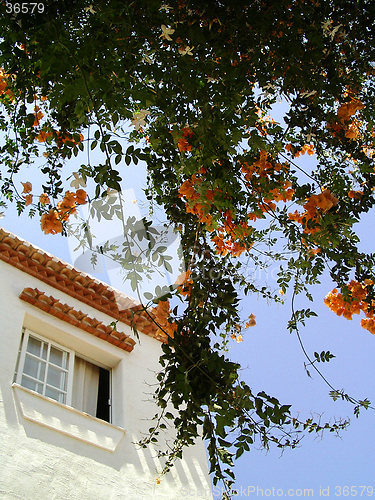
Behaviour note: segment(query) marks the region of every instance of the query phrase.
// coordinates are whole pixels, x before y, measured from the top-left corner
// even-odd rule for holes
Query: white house
[[[186,452],[183,460],[157,484],[162,465],[154,449],[142,449],[136,444],[152,425],[151,419],[157,411],[152,395],[162,339],[155,326],[139,308],[134,300],[12,234],[0,229],[0,304],[1,310],[0,343],[0,498],[6,500],[20,499],[25,500],[72,500],[213,499],[204,444],[200,442]],[[130,309],[134,312],[141,341],[136,340],[130,327]]]

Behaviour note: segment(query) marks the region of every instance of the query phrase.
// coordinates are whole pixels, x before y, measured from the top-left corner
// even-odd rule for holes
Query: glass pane
[[[46,386],[46,388],[45,395],[61,403],[64,403],[65,405],[66,399],[66,395],[48,386]]]
[[[42,384],[37,383],[36,381],[32,380],[27,377],[23,375],[21,381],[21,385],[24,387],[39,393],[40,394],[44,393],[43,392],[43,388]]]
[[[31,336],[29,336],[27,348],[27,352],[29,352],[36,355],[36,356],[41,357],[41,346],[42,342],[39,340]]]
[[[66,384],[66,372],[64,372],[55,367],[49,366],[48,368],[47,379],[47,383],[50,385],[55,387],[59,389],[65,390]]]
[[[51,346],[50,355],[50,362],[54,364],[63,368],[67,368],[66,367],[67,359],[66,361],[67,356],[64,356],[65,352],[61,350]]]
[[[26,355],[23,373],[24,373],[33,377],[39,380],[44,381],[45,367],[45,362],[39,360],[30,356]]]

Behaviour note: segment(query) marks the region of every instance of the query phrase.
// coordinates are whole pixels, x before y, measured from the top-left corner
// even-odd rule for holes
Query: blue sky
[[[242,376],[255,393],[262,390],[275,397],[283,404],[291,404],[293,413],[299,413],[302,420],[310,417],[310,412],[322,415],[322,421],[332,421],[335,417],[351,418],[351,425],[338,438],[327,432],[322,439],[312,435],[304,437],[298,449],[285,451],[281,457],[280,450],[273,448],[267,453],[254,449],[237,461],[236,466],[238,497],[283,496],[308,496],[304,489],[312,489],[314,496],[356,496],[370,497],[371,489],[362,490],[358,486],[375,487],[373,451],[375,447],[375,414],[373,410],[362,411],[359,419],[354,418],[352,405],[340,401],[334,402],[329,396],[329,388],[311,368],[312,379],[308,377],[304,368],[305,359],[295,335],[288,332],[286,326],[291,314],[290,296],[287,292],[284,305],[268,304],[261,298],[247,296],[242,305],[244,319],[254,312],[258,325],[245,331],[242,344],[233,344],[229,355],[243,366]],[[320,285],[313,288],[314,304],[309,303],[302,295],[297,300],[297,308],[310,307],[318,313],[319,317],[310,319],[300,333],[306,349],[312,355],[314,351],[330,350],[336,357],[329,363],[319,364],[325,376],[335,388],[344,390],[356,399],[368,398],[375,404],[374,376],[375,372],[373,357],[375,346],[375,337],[359,326],[360,318],[356,317],[351,321],[339,318],[323,304],[324,295],[334,287],[326,274]],[[70,250],[67,239],[57,235],[44,235],[40,229],[39,218],[30,219],[25,212],[19,218],[11,206],[0,224],[6,229],[64,260],[71,263],[76,259]],[[131,188],[141,212],[145,197],[142,191],[146,181],[144,165],[123,167],[123,190],[131,196]],[[358,228],[362,250],[373,251],[372,227],[374,222],[373,214],[366,214]],[[38,178],[37,167],[31,166],[19,176],[19,181],[30,181],[37,187]],[[277,290],[275,263],[261,278]],[[79,167],[79,160],[73,159],[67,170],[67,176]],[[303,159],[307,168],[311,168],[315,159]],[[349,495],[344,494],[343,486],[349,486]],[[108,275],[102,274],[100,279],[108,279]],[[194,492],[190,492],[189,498],[194,498]]]

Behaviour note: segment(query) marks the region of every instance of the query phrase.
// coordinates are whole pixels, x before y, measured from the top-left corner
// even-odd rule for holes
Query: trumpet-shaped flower
[[[50,200],[47,194],[44,193],[40,195],[39,200],[39,201],[41,205],[45,205],[50,203]]]
[[[59,216],[60,220],[64,221],[68,220],[70,214],[72,214],[76,213],[76,199],[75,194],[69,191],[67,191],[64,196],[63,200],[62,201],[58,203],[57,208],[59,212]]]
[[[24,189],[23,190],[22,194],[27,194],[31,192],[32,190],[32,184],[30,182],[26,182],[26,183],[21,182],[21,185],[22,183]]]
[[[41,112],[39,107],[37,106],[35,106],[34,111],[34,121],[33,126],[38,126],[40,123],[40,121],[43,117],[45,115]]]
[[[53,209],[51,209],[48,213],[42,215],[41,220],[41,227],[42,231],[46,234],[54,234],[61,233],[62,231],[62,224],[60,220],[59,221],[58,213]]]
[[[245,324],[245,328],[248,328],[256,325],[255,316],[252,312],[249,317],[249,321]]]
[[[24,196],[25,204],[25,206],[27,206],[31,204],[33,200],[33,195],[31,194],[26,194],[28,195]]]
[[[78,189],[75,194],[75,201],[77,205],[81,205],[86,204],[87,193],[82,189]]]

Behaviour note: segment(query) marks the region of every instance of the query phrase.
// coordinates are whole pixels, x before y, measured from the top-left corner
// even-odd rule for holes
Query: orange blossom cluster
[[[313,156],[315,154],[315,150],[313,145],[309,144],[311,145],[304,145],[301,150],[295,150],[293,154],[294,157],[298,157],[305,154],[306,152],[309,156]],[[293,152],[294,147],[290,144],[287,144],[285,147],[286,150],[290,152]]]
[[[163,301],[159,301],[156,307],[150,310],[150,312],[154,318],[155,322],[157,323],[159,327],[157,331],[157,335],[164,336],[166,335],[172,339],[177,328],[177,324],[174,322],[169,322],[169,318],[172,311],[170,307],[169,299]]]
[[[352,117],[356,112],[364,108],[363,104],[360,100],[355,98],[350,98],[352,99],[348,102],[340,105],[337,111],[337,117],[334,123],[329,124],[329,128],[333,130],[333,135],[335,135],[341,131],[344,131],[345,136],[349,139],[356,139],[360,132],[359,128],[360,122]]]
[[[182,129],[182,136],[179,140],[177,144],[179,151],[182,152],[191,151],[191,146],[188,141],[188,139],[194,135],[194,132],[188,127],[186,127]]]
[[[369,331],[370,333],[375,334],[375,320],[373,311],[370,310],[369,303],[365,300],[368,294],[367,286],[374,284],[372,280],[366,279],[363,284],[353,280],[351,280],[347,287],[351,293],[352,299],[350,302],[345,301],[343,295],[334,289],[326,295],[323,303],[339,316],[342,316],[351,321],[353,314],[359,314],[362,310],[366,316],[366,318],[361,320],[361,326]]]
[[[192,292],[192,289],[193,281],[191,277],[192,276],[192,272],[190,270],[186,270],[188,271],[182,273],[177,279],[175,283],[176,286],[177,284],[177,289],[180,295],[187,296],[185,295],[190,296]]]
[[[8,85],[8,79],[10,75],[7,75],[2,68],[1,70],[0,68],[0,96],[4,95],[4,94],[8,96],[12,101],[13,99],[13,94],[11,90],[7,89]]]
[[[215,231],[212,225],[212,218],[209,212],[213,204],[214,196],[214,191],[206,187],[203,177],[206,171],[202,166],[195,175],[190,179],[186,180],[180,187],[179,192],[179,197],[186,199],[186,211],[196,215],[201,222],[206,224],[207,229],[211,232]],[[220,227],[216,229],[216,235],[211,238],[216,246],[217,252],[223,255],[229,253],[237,257],[249,247],[235,239],[241,239],[250,234],[252,228],[248,226],[245,221],[239,224],[235,223],[231,211],[227,210],[222,213],[224,221],[224,227]],[[219,195],[221,190],[216,190]]]
[[[223,255],[230,254],[234,256],[239,256],[245,251],[249,249],[249,244],[244,243],[244,239],[250,235],[253,229],[249,224],[249,220],[255,220],[263,217],[263,213],[275,209],[277,202],[281,201],[285,202],[292,199],[294,191],[291,187],[291,181],[275,179],[275,175],[280,172],[280,177],[289,169],[288,165],[277,163],[272,163],[267,152],[261,150],[259,159],[252,164],[244,163],[242,169],[247,187],[259,196],[260,192],[268,192],[258,201],[259,213],[248,213],[247,221],[237,222],[233,214],[229,209],[222,211],[223,225],[215,229],[216,234],[211,239],[215,244],[218,253]],[[205,169],[201,167],[198,172],[180,186],[179,193],[179,198],[185,198],[187,212],[195,214],[201,222],[206,224],[208,230],[212,232],[214,230],[210,213],[215,194],[221,195],[221,191],[217,189],[213,191],[205,186],[204,179]]]
[[[68,191],[66,192],[62,201],[57,204],[57,209],[51,208],[48,213],[43,214],[41,218],[41,229],[46,234],[54,234],[62,232],[63,227],[62,223],[67,221],[70,215],[76,213],[76,206],[85,204],[87,195],[83,189],[78,189],[75,193]]]
[[[269,154],[265,151],[261,149],[259,159],[250,165],[246,162],[242,165],[241,169],[244,174],[245,183],[259,198],[261,193],[268,193],[257,203],[262,213],[271,211],[276,208],[275,202],[283,201],[284,202],[291,200],[295,191],[291,188],[292,184],[289,180],[285,180],[277,179],[277,174],[281,175],[289,170],[288,164],[281,164],[277,162],[271,162]],[[264,217],[262,215],[258,215],[254,212],[248,216],[253,220]],[[277,182],[277,187],[270,188]]]
[[[62,147],[61,146],[63,143],[70,142],[74,144],[75,145],[84,140],[83,134],[79,134],[80,137],[78,141],[75,141],[70,133],[67,132],[63,135],[61,135],[59,131],[51,130],[45,131],[47,130],[40,130],[37,137],[39,143],[40,142],[46,142],[50,137],[54,137],[58,147]]]
[[[301,214],[297,211],[289,214],[289,219],[298,222],[304,226],[304,233],[313,234],[320,230],[319,221],[322,215],[338,203],[338,200],[327,188],[318,195],[313,195],[309,197],[304,205],[305,212]],[[306,227],[309,220],[316,222],[315,227],[311,228]]]

